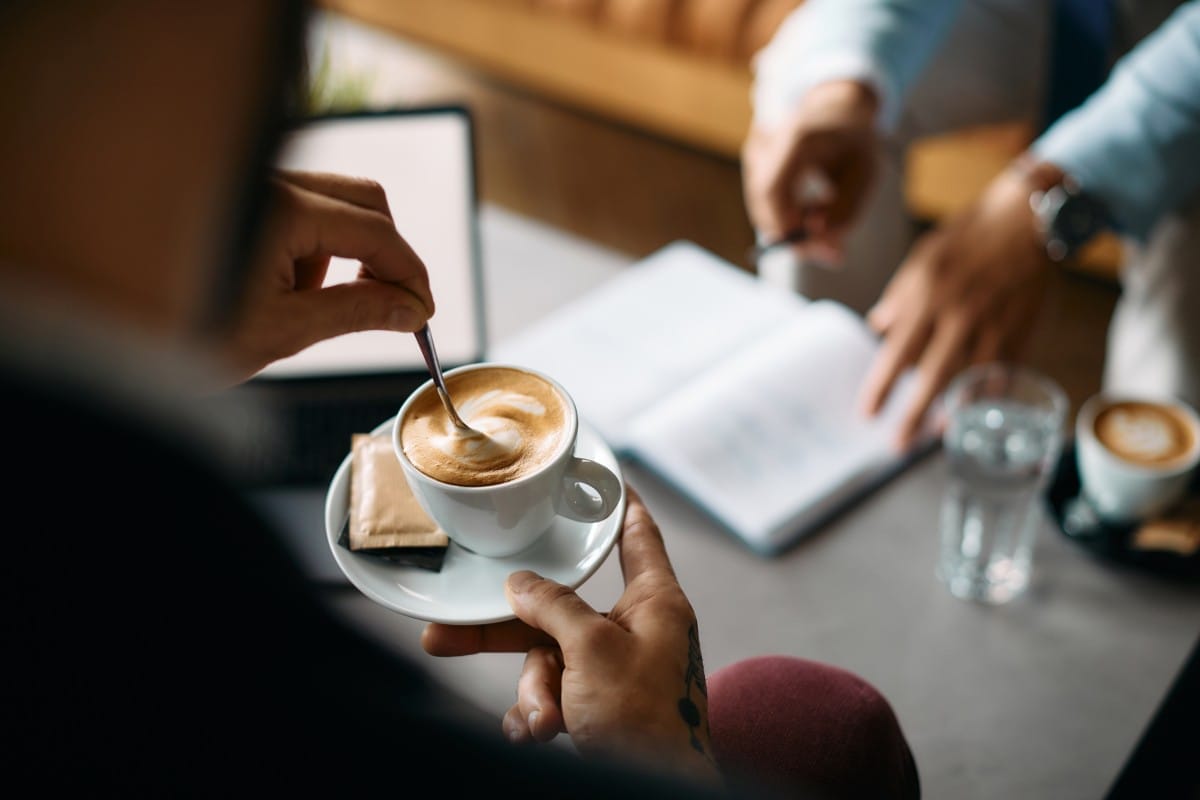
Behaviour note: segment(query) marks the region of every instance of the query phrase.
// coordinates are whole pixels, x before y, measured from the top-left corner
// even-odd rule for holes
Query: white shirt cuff
[[[853,80],[864,84],[875,92],[879,100],[878,127],[881,133],[889,133],[894,127],[900,112],[895,101],[896,92],[892,90],[881,71],[868,57],[857,53],[833,53],[802,57],[791,56],[784,51],[766,48],[755,61],[756,75],[753,87],[753,123],[757,128],[769,129],[782,123],[797,107],[806,93],[818,84],[836,80]]]

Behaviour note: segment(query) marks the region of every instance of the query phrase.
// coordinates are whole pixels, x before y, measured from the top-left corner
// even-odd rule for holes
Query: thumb
[[[394,284],[367,278],[294,294],[294,300],[300,306],[299,312],[314,342],[348,333],[370,330],[387,330],[411,332],[419,329],[429,319],[424,304],[411,292]]]
[[[518,571],[510,575],[505,588],[508,601],[514,612],[523,622],[550,635],[564,652],[572,650],[577,639],[587,628],[582,622],[604,619],[571,589],[554,581],[546,579],[531,571]]]

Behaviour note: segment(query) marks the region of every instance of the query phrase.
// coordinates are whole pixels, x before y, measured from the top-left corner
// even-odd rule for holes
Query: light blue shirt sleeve
[[[819,82],[836,79],[856,79],[871,85],[881,97],[880,127],[889,132],[898,120],[904,98],[947,34],[964,0],[807,0],[782,23],[769,44],[755,56],[754,104],[756,123],[769,127],[794,108],[806,91]]]
[[[1187,204],[1200,194],[1200,2],[1191,0],[1177,9],[1157,30],[1141,42],[1115,66],[1107,82],[1082,105],[1062,117],[1034,142],[1032,149],[1039,157],[1057,164],[1107,204],[1121,232],[1143,240],[1164,215]]]

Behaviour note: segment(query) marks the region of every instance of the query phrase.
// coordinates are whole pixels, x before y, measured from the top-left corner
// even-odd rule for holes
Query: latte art
[[[1184,415],[1169,406],[1142,402],[1121,402],[1106,408],[1097,415],[1095,422],[1095,435],[1108,449],[1120,457],[1135,464],[1150,466],[1165,465],[1187,456],[1194,448],[1197,433]]]
[[[461,432],[452,422],[432,388],[414,401],[401,425],[401,444],[406,456],[421,471],[437,480],[458,485],[490,485],[512,480],[536,470],[557,454],[565,438],[566,414],[563,401],[555,389],[534,375],[509,368],[476,369],[447,377],[447,389],[460,416],[476,433]]]

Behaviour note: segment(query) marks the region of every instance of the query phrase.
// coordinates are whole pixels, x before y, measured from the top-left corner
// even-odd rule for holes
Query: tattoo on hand
[[[713,758],[697,735],[697,731],[703,720],[698,706],[692,699],[693,686],[700,697],[707,698],[707,689],[698,635],[697,625],[693,624],[688,629],[688,659],[687,668],[684,678],[684,695],[678,702],[678,709],[681,717],[688,726],[690,739],[692,747],[712,762]],[[706,721],[703,721],[705,726],[704,734],[707,739],[709,733]]]

